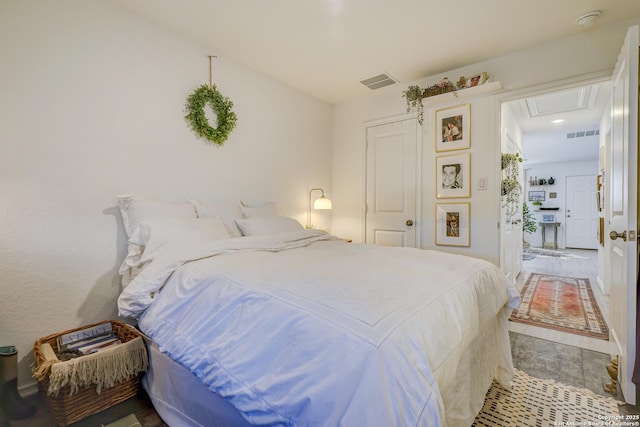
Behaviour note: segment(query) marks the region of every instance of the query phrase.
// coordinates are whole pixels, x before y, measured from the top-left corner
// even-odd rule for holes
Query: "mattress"
[[[513,373],[506,324],[508,311],[518,304],[518,294],[494,265],[477,259],[433,251],[349,244],[312,229],[256,238],[241,238],[182,251],[156,259],[124,290],[118,302],[121,314],[139,318],[140,328],[156,342],[160,351],[184,368],[252,425],[338,426],[363,425],[469,426],[480,407],[493,377],[507,386]]]

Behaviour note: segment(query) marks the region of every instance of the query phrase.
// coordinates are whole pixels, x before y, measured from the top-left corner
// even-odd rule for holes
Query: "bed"
[[[508,388],[513,372],[506,322],[511,309],[519,305],[519,295],[497,267],[483,260],[435,251],[348,243],[323,231],[302,229],[297,221],[269,212],[234,211],[233,218],[214,210],[207,215],[197,205],[195,218],[154,218],[130,228],[129,253],[122,270],[136,271],[135,277],[129,277],[118,301],[119,315],[136,319],[140,328],[151,340],[150,367],[143,383],[161,417],[171,426],[469,426],[482,406],[485,394],[494,378]]]

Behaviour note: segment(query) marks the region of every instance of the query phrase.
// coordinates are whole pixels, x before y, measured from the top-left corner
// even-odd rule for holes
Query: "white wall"
[[[208,145],[194,136],[183,118],[186,98],[197,86],[208,82],[208,57],[211,51],[142,20],[103,0],[31,0],[0,2],[0,242],[0,345],[17,345],[19,352],[19,386],[31,384],[31,345],[39,337],[117,315],[115,303],[120,287],[117,269],[125,254],[124,236],[115,198],[117,194],[134,194],[166,200],[183,200],[189,197],[212,201],[238,197],[252,204],[277,200],[284,213],[305,222],[308,187],[324,187],[331,198],[331,106],[221,57],[214,62],[214,80],[221,92],[232,99],[239,123],[223,147]],[[328,226],[330,217],[315,216],[314,220]]]
[[[638,22],[638,18],[534,47],[410,83],[424,87],[434,83],[446,76],[456,82],[461,75],[469,76],[485,70],[496,81],[500,82],[507,93],[490,95],[470,100],[472,107],[471,119],[472,187],[471,210],[471,247],[455,251],[480,257],[499,264],[499,233],[497,227],[499,219],[499,174],[497,161],[499,154],[499,100],[508,98],[509,94],[526,88],[599,72],[612,70],[628,26]],[[363,241],[364,137],[364,122],[405,114],[406,105],[401,93],[409,84],[392,86],[376,91],[369,96],[335,105],[333,112],[333,161],[334,205],[332,230],[335,234]],[[432,99],[426,112],[423,130],[423,171],[422,248],[435,248],[433,236],[433,184],[429,179],[433,166],[433,109],[447,106],[433,106],[437,99]],[[484,175],[489,176],[488,189],[484,192],[475,191],[477,178]],[[445,247],[437,247],[443,250],[454,251]]]
[[[589,175],[590,176],[598,176],[598,160],[590,161],[563,163],[557,163],[537,164],[529,166],[525,166],[525,202],[529,205],[529,209],[537,221],[542,221],[542,215],[547,214],[555,215],[556,221],[562,223],[558,228],[558,248],[565,248],[566,218],[566,177],[571,176]],[[558,207],[558,211],[541,211],[529,201],[528,197],[529,191],[545,191],[545,200],[542,207]],[[534,247],[542,247],[542,237],[540,226],[534,234],[525,233],[524,240]],[[554,181],[554,185],[537,185],[533,186],[529,184],[529,180],[532,176],[547,179],[553,177]],[[547,232],[547,241],[549,242],[552,231],[551,227]],[[556,199],[550,198],[551,192],[556,193]]]

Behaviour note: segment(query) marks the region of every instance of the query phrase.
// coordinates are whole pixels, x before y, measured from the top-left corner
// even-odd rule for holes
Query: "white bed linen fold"
[[[199,377],[210,389],[230,401],[249,422],[255,425],[324,426],[447,426],[441,388],[454,387],[458,365],[483,325],[506,321],[505,310],[520,303],[518,294],[494,265],[481,260],[433,251],[348,244],[315,229],[269,236],[238,238],[158,258],[124,290],[118,302],[121,315],[139,317],[139,327],[159,344],[160,349]],[[502,382],[508,382],[512,371],[505,328],[494,344],[500,348],[498,366]],[[475,409],[481,396],[468,403]]]

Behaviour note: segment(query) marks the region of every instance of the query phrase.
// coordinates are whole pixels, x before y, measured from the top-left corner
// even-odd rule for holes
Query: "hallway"
[[[509,321],[512,353],[515,367],[535,377],[554,380],[571,386],[588,389],[599,395],[614,397],[603,390],[603,384],[611,382],[605,367],[611,360],[608,341],[594,338],[586,337]],[[602,294],[596,280],[597,274],[597,250],[561,249],[557,251],[544,250],[532,259],[523,261],[523,271],[517,279],[516,286],[520,291],[532,272],[580,278],[588,278],[599,307],[604,317],[608,321],[609,315],[606,296]],[[622,413],[640,414],[640,408],[627,405],[620,408]]]

